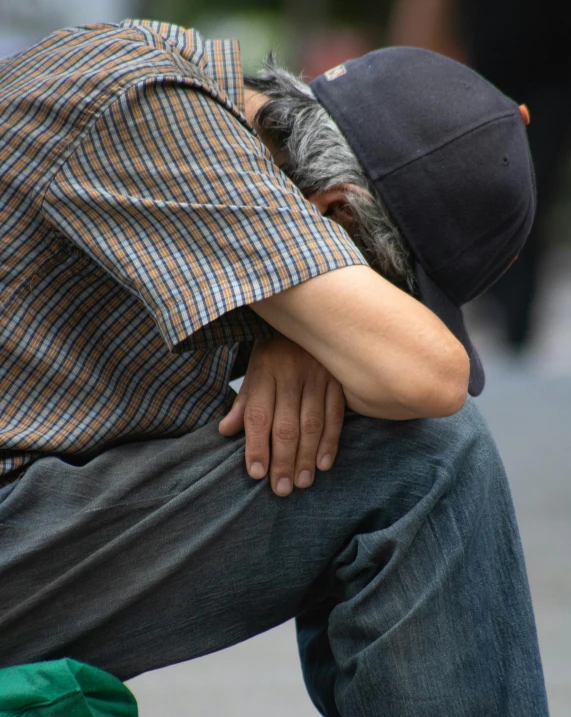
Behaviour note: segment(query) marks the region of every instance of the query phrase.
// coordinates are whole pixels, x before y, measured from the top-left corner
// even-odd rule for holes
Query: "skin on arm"
[[[469,376],[469,359],[462,345],[430,310],[366,266],[351,266],[328,272],[259,302],[251,304],[252,309],[284,335],[302,347],[320,362],[341,383],[349,407],[366,416],[400,420],[421,417],[443,417],[457,412],[465,402]]]

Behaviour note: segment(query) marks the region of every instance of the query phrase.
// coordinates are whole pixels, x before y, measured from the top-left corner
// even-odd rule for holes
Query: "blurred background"
[[[0,57],[19,51],[58,27],[97,22],[115,22],[127,17],[147,17],[194,27],[209,37],[230,37],[240,39],[244,71],[255,73],[269,50],[276,49],[279,61],[309,79],[349,58],[386,45],[401,44],[429,48],[469,64],[530,111],[529,139],[536,169],[538,211],[534,229],[517,262],[487,294],[466,307],[467,324],[487,370],[487,388],[478,401],[495,434],[510,477],[524,545],[535,607],[552,717],[568,717],[571,710],[571,400],[571,26],[571,5],[550,0],[356,0],[349,3],[339,0],[0,0]],[[292,623],[218,654],[143,675],[128,683],[139,700],[141,717],[172,715],[305,717],[316,714],[303,689]]]

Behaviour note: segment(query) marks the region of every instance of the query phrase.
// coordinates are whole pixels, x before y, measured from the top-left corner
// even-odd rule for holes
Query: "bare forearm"
[[[448,415],[458,410],[465,400],[469,370],[468,358],[463,348],[434,314],[366,267],[351,267],[323,275],[251,307],[285,335],[303,347],[323,364],[343,386],[350,408],[367,415],[395,419]]]

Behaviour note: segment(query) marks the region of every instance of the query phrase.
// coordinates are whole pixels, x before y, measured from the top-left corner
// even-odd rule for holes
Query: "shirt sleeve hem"
[[[356,256],[338,259],[336,265],[316,265],[296,275],[291,275],[285,280],[281,280],[279,288],[270,284],[256,286],[255,296],[252,287],[242,287],[242,291],[230,291],[230,287],[225,287],[226,291],[220,293],[220,298],[215,305],[197,311],[193,298],[189,295],[188,300],[167,305],[163,310],[155,314],[158,327],[169,350],[175,353],[180,353],[197,348],[203,348],[234,343],[238,341],[248,341],[279,336],[279,332],[261,318],[250,308],[249,304],[268,298],[285,290],[330,271],[356,265],[367,265],[364,259]]]

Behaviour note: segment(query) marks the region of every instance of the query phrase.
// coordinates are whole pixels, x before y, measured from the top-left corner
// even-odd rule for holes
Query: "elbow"
[[[468,389],[470,374],[470,361],[465,351],[463,349],[463,356],[462,367],[459,366],[454,378],[450,381],[449,392],[446,400],[443,405],[443,411],[442,416],[450,416],[460,411],[465,405],[468,393]]]
[[[449,416],[454,414],[461,410],[465,404],[467,398],[470,375],[470,361],[467,353],[463,345],[458,341],[455,346],[451,358],[450,366],[448,370],[447,390],[445,393],[445,399],[443,403],[443,411],[442,416]]]
[[[439,412],[436,417],[446,417],[451,416],[460,411],[465,404],[468,392],[466,388],[451,395],[442,404],[439,408]]]
[[[460,411],[463,407],[466,401],[468,391],[467,384],[463,387],[460,384],[456,385],[449,385],[444,388],[438,396],[434,397],[432,401],[423,412],[421,416],[438,418],[451,416]]]
[[[440,346],[440,350],[420,360],[395,364],[389,381],[382,365],[377,365],[371,369],[355,387],[344,386],[345,394],[348,406],[362,415],[393,420],[405,420],[421,418],[438,418],[451,416],[459,411],[464,405],[467,397],[470,368],[469,359],[463,345],[451,336],[449,342]]]
[[[399,381],[394,381],[392,395],[384,394],[383,398],[376,402],[372,393],[368,395],[366,415],[388,418],[394,420],[405,420],[421,418],[441,418],[450,416],[461,410],[467,398],[470,369],[469,359],[463,346],[454,340],[446,348],[436,361],[434,356],[418,367],[401,374]]]
[[[426,417],[437,418],[450,416],[460,411],[466,402],[470,373],[470,364],[468,356],[462,344],[454,339],[446,348],[439,362],[434,362],[431,371],[422,374],[419,383],[409,382],[405,388],[405,392],[401,399],[402,405],[415,414],[415,418]]]

